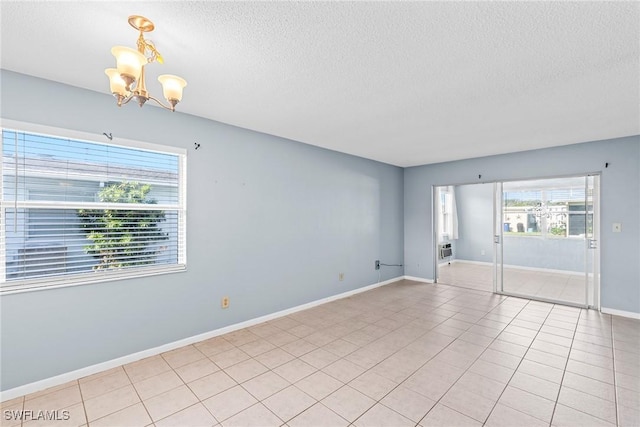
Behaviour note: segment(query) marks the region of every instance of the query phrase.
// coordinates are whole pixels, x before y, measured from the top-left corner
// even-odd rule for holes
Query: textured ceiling
[[[153,64],[148,67],[151,94],[161,95],[155,76],[166,73],[181,75],[189,82],[178,110],[227,123],[400,166],[408,166],[640,134],[640,2],[214,2],[210,1],[66,2],[10,2],[1,1],[1,68],[108,93],[108,81],[102,70],[115,64],[109,48],[117,44],[135,47],[136,32],[127,24],[127,16],[140,13],[154,21],[157,29],[149,36],[165,59],[165,65]]]

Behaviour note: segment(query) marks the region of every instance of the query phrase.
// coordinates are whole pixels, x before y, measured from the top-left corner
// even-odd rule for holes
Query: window
[[[513,189],[505,190],[503,210],[504,215],[503,224],[505,234],[523,236],[540,236],[544,238],[559,238],[584,237],[586,233],[592,233],[592,225],[593,205],[585,205],[585,198],[591,194],[585,194],[584,177],[581,182],[569,183],[559,183],[554,187],[539,189]]]
[[[441,230],[442,234],[449,238],[452,233],[452,225],[451,212],[452,210],[451,195],[446,189],[441,192]]]
[[[583,203],[573,203],[568,205],[568,236],[581,236],[588,235],[593,233],[593,226],[592,222],[593,218],[593,204],[586,205],[583,201]]]
[[[453,186],[443,186],[441,187],[437,187],[436,202],[436,210],[439,216],[438,221],[437,238],[439,242],[443,242],[458,239],[458,224],[456,203],[455,194],[455,190]]]
[[[75,284],[162,273],[184,269],[186,264],[185,243],[185,176],[186,156],[185,151],[139,143],[125,145],[109,144],[2,129],[2,152],[0,242],[0,291],[5,292],[53,286]]]

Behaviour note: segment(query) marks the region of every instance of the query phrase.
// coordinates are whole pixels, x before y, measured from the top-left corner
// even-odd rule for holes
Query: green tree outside
[[[92,243],[84,247],[85,252],[98,259],[99,263],[92,268],[96,270],[112,269],[152,264],[156,256],[156,251],[151,247],[152,243],[168,239],[168,233],[163,233],[158,224],[166,220],[164,211],[137,209],[78,209],[77,214],[80,220],[81,228]],[[157,204],[155,200],[146,198],[152,187],[147,184],[140,184],[136,182],[122,182],[106,186],[98,193],[99,201],[107,203]]]

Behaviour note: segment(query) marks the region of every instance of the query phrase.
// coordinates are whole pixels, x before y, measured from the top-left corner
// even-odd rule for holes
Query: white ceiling
[[[1,2],[2,68],[107,93],[109,84],[102,70],[115,65],[109,49],[114,45],[134,46],[137,34],[126,22],[129,14],[147,15],[157,26],[149,36],[165,59],[165,64],[147,66],[150,92],[161,97],[157,74],[177,74],[189,81],[179,111],[291,139],[400,166],[408,166],[640,134],[640,2],[217,2],[209,1],[65,2]]]

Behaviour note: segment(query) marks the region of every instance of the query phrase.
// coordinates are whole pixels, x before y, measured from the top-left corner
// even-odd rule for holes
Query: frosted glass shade
[[[116,46],[111,49],[111,52],[116,59],[117,65],[117,70],[121,76],[125,76],[133,80],[137,80],[140,76],[142,67],[147,63],[146,57],[136,50],[126,47],[120,46]]]
[[[127,91],[126,90],[126,84],[120,75],[117,69],[113,68],[105,69],[105,74],[109,77],[111,93],[126,96]]]
[[[163,90],[163,94],[166,99],[170,101],[181,101],[183,92],[183,88],[188,84],[184,79],[174,75],[162,75],[158,77],[158,81],[162,84]]]

